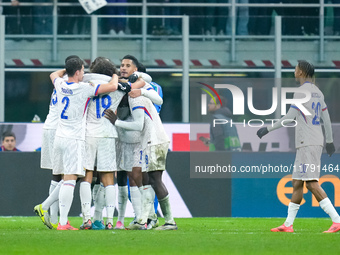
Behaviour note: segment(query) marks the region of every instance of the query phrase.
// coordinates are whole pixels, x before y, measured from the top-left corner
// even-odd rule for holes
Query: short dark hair
[[[77,58],[80,59],[79,56],[75,55],[72,55],[68,56],[65,60],[65,65],[67,61],[73,58]]]
[[[73,77],[75,75],[76,71],[81,70],[84,64],[84,61],[82,59],[78,58],[72,58],[68,60],[67,61],[65,65],[66,71],[66,72],[69,77]]]
[[[16,137],[14,133],[15,132],[7,131],[3,133],[2,136],[2,140],[3,142],[5,138],[8,137],[14,137],[15,141],[16,139]]]
[[[146,73],[146,67],[141,63],[139,63],[138,70],[140,72]]]
[[[116,67],[113,62],[106,58],[100,57],[100,59],[97,58],[96,60],[92,62],[90,69],[90,72],[93,73],[102,74],[106,75],[111,76],[114,74],[118,74],[118,71]]]
[[[138,69],[139,65],[139,61],[134,56],[130,55],[126,55],[121,59],[124,60],[122,59],[127,59],[132,60],[133,63]]]
[[[305,74],[306,78],[313,78],[314,74],[314,68],[313,64],[310,63],[305,60],[299,60],[298,62],[298,66],[301,71]]]

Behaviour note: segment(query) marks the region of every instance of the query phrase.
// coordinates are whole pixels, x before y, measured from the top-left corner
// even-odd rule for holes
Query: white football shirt
[[[106,109],[110,109],[115,112],[121,100],[125,93],[119,90],[106,94],[102,94],[91,98],[88,105],[86,125],[86,136],[95,137],[111,137],[116,138],[118,137],[116,127],[112,125],[110,121],[104,117],[104,112]],[[113,78],[108,76],[99,74],[85,74],[83,81],[90,82],[96,84],[104,84],[109,82]]]
[[[121,142],[128,143],[139,143],[141,140],[141,132],[139,131],[132,130],[128,130],[123,128],[117,127],[118,135],[118,137]],[[133,121],[133,119],[131,115],[124,121],[131,122]]]
[[[165,143],[170,141],[165,131],[159,116],[156,109],[150,99],[142,96],[135,98],[129,98],[129,102],[130,108],[132,115],[134,121],[130,122],[123,121],[117,120],[115,125],[129,130],[141,130],[141,143],[142,149],[146,149],[148,145],[156,145]]]
[[[312,114],[310,115],[306,115],[295,105],[290,106],[298,111],[297,119],[296,117],[297,124],[295,128],[295,142],[296,148],[313,145],[318,145],[323,146],[324,142],[324,137],[322,131],[320,120],[322,116],[323,111],[327,110],[327,106],[324,101],[324,96],[317,86],[309,82],[305,82],[300,88],[307,91],[311,92],[311,99],[302,105]],[[303,98],[304,94],[295,93],[293,98]],[[329,122],[324,124],[330,124]]]
[[[58,125],[58,118],[59,120],[58,110],[57,103],[58,105],[57,93],[55,89],[54,89],[52,94],[51,97],[49,108],[49,112],[46,118],[45,122],[43,126],[43,129],[56,129]]]
[[[59,119],[58,126],[56,133],[56,136],[75,139],[85,140],[85,129],[86,113],[87,105],[91,97],[96,96],[98,92],[99,85],[95,85],[91,83],[86,83],[82,82],[76,83],[71,83],[65,82],[62,78],[58,78],[54,80],[54,85],[57,92],[58,104],[58,115]]]

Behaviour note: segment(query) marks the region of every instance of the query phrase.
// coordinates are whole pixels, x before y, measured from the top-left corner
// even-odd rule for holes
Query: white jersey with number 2
[[[56,136],[68,138],[85,140],[85,131],[86,111],[87,105],[90,99],[89,98],[98,95],[98,89],[100,85],[95,85],[91,83],[86,83],[82,82],[76,83],[71,83],[65,82],[63,78],[58,78],[54,80],[54,85],[57,92],[59,121]]]

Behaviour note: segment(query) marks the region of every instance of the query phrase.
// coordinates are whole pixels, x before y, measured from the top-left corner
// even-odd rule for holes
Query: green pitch
[[[307,219],[296,219],[294,226],[295,233],[271,233],[270,228],[280,226],[285,219],[271,218],[208,218],[176,219],[179,229],[175,231],[129,231],[125,230],[103,231],[59,231],[46,229],[38,217],[2,217],[0,221],[0,254],[8,255],[15,254],[23,254],[46,255],[50,254],[63,255],[94,254],[98,255],[107,254],[227,254],[338,254],[340,250],[340,233],[328,234],[321,233],[330,227],[331,223],[330,219],[311,218]],[[71,225],[78,228],[81,223],[80,217],[70,218]],[[126,223],[131,221],[126,219]],[[164,222],[162,218],[160,223]]]

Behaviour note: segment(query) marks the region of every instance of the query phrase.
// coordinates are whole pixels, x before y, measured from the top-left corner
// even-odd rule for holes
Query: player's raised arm
[[[129,91],[129,95],[131,98],[135,98],[140,96],[144,96],[150,99],[154,104],[161,105],[163,104],[163,100],[161,96],[153,89],[146,89],[142,88],[140,89],[132,89],[130,93]]]
[[[98,94],[100,94],[112,92],[116,91],[118,87],[118,76],[115,74],[113,74],[112,78],[109,83],[103,84],[100,85],[98,89]]]
[[[55,82],[53,81],[57,78],[59,78],[63,77],[66,71],[66,69],[60,69],[62,70],[58,70],[50,74],[50,78],[52,82],[53,83]]]
[[[131,83],[135,83],[138,79],[142,78],[145,82],[150,83],[152,82],[152,80],[151,76],[143,72],[135,71],[137,72],[135,72],[131,75],[128,78],[128,79]]]

